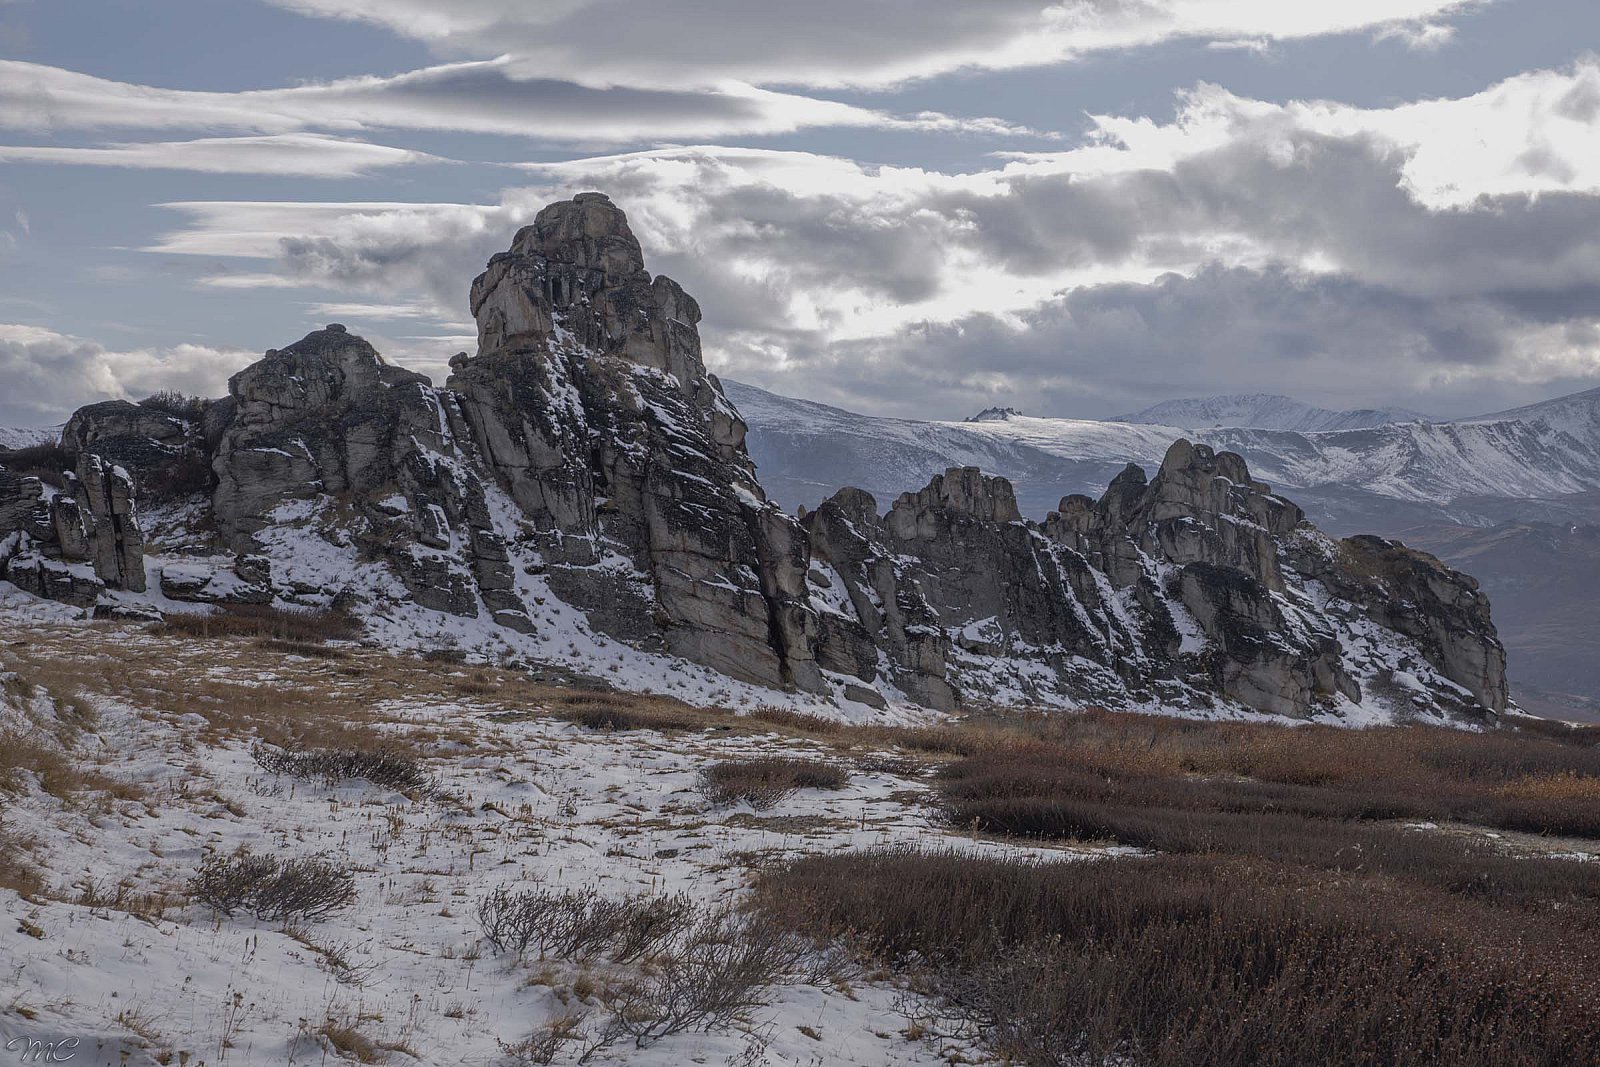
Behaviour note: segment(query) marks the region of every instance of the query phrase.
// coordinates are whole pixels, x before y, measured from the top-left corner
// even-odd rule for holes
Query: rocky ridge
[[[698,304],[668,277],[650,275],[623,213],[600,193],[548,206],[471,285],[479,348],[456,356],[444,387],[389,364],[365,341],[332,324],[240,371],[223,400],[170,411],[119,402],[83,408],[63,430],[60,453],[75,466],[63,489],[25,472],[0,470],[0,570],[34,594],[113,611],[157,604],[146,570],[166,602],[348,604],[387,633],[472,635],[483,650],[538,656],[576,625],[613,646],[704,665],[750,684],[846,705],[1082,704],[1367,717],[1406,713],[1486,719],[1506,709],[1505,658],[1477,584],[1425,555],[1375,537],[1332,541],[1250,474],[1239,455],[1177,440],[1152,479],[1130,464],[1098,499],[1069,495],[1042,523],[1023,520],[1010,483],[970,467],[950,469],[881,511],[871,494],[847,487],[797,519],[766,499],[745,444],[747,427],[701,359]],[[147,550],[134,505],[136,483],[147,488],[146,526],[163,531]]]

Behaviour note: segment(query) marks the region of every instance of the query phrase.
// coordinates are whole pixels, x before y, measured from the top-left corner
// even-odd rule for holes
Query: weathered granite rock
[[[135,511],[135,487],[131,476],[122,467],[109,464],[96,454],[80,453],[75,483],[78,510],[92,526],[88,538],[89,556],[97,576],[109,586],[140,593],[146,588],[142,533]]]
[[[138,404],[91,405],[73,418],[63,439],[78,468],[65,493],[0,470],[0,567],[28,588],[91,604],[104,585],[136,588],[144,573],[132,478],[172,474],[187,456],[206,459],[214,542],[162,567],[161,588],[173,598],[258,603],[278,594],[351,598],[328,568],[301,575],[291,546],[321,536],[363,572],[363,597],[410,603],[538,637],[549,596],[583,612],[589,628],[645,651],[670,653],[760,685],[818,692],[874,707],[908,701],[944,710],[982,702],[1246,708],[1299,717],[1396,692],[1409,709],[1487,718],[1506,707],[1505,658],[1477,584],[1428,557],[1375,537],[1333,542],[1306,523],[1300,509],[1254,479],[1239,456],[1178,440],[1153,476],[1129,464],[1098,498],[1069,495],[1042,524],[1023,520],[1010,484],[971,468],[952,468],[880,511],[873,496],[847,487],[798,521],[766,501],[744,443],[747,427],[701,359],[698,304],[670,279],[650,274],[621,209],[590,192],[543,209],[471,285],[478,351],[453,358],[446,388],[386,363],[368,343],[333,324],[239,372],[222,401],[172,407],[182,418]]]
[[[1492,625],[1489,600],[1472,577],[1451,569],[1433,556],[1381,537],[1362,535],[1340,540],[1331,552],[1301,543],[1291,543],[1292,564],[1307,578],[1322,583],[1331,594],[1354,607],[1374,623],[1415,640],[1426,659],[1440,674],[1468,690],[1483,706],[1497,713],[1505,709],[1509,701],[1505,650]]]
[[[124,400],[114,400],[89,405],[77,410],[62,429],[61,445],[74,462],[82,455],[92,453],[141,476],[166,464],[186,446],[191,431],[185,421],[170,414]]]
[[[671,279],[650,276],[623,213],[598,193],[547,207],[472,284],[471,309],[479,325],[479,353],[454,359],[448,387],[484,463],[524,515],[549,567],[551,585],[608,634],[649,646],[640,624],[648,617],[666,650],[737,677],[773,686],[823,687],[814,656],[816,620],[805,599],[806,538],[792,519],[765,501],[743,444],[745,427],[700,358],[698,306]],[[621,619],[613,609],[619,595],[634,607]],[[626,561],[622,568],[601,561],[610,554]],[[637,595],[647,587],[653,605]]]
[[[76,565],[48,558],[36,552],[30,552],[12,558],[5,564],[5,577],[19,588],[36,596],[82,608],[92,607],[106,588],[105,583],[88,572],[88,568],[81,564]]]
[[[254,534],[272,525],[276,508],[292,501],[346,501],[363,517],[356,532],[364,554],[388,560],[417,604],[456,615],[476,617],[484,606],[524,631],[531,627],[496,535],[476,476],[453,460],[457,453],[447,410],[425,376],[387,364],[367,342],[335,323],[288,347],[272,351],[230,380],[230,400],[208,408],[206,429],[216,481],[211,510],[224,543],[241,553],[255,551]]]
[[[48,490],[38,478],[24,477],[0,469],[0,576],[36,595],[82,607],[90,607],[107,587],[142,593],[146,584],[142,534],[136,513],[134,484],[128,472],[92,453],[79,453],[76,473],[67,473],[65,490]]]

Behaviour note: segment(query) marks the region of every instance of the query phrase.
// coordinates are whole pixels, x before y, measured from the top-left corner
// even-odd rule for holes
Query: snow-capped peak
[[[1286,396],[1271,394],[1236,394],[1199,398],[1188,398],[1165,401],[1137,412],[1113,417],[1107,421],[1195,428],[1228,427],[1318,432],[1366,428],[1393,423],[1430,421],[1427,415],[1404,408],[1333,410],[1310,405]]]
[[[1003,422],[1015,417],[1020,417],[1022,413],[1015,408],[1009,407],[991,406],[964,420],[969,423],[988,422]]]

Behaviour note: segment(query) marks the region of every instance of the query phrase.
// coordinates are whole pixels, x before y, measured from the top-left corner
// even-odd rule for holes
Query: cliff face
[[[955,468],[880,510],[872,496],[848,487],[798,521],[766,500],[743,442],[747,427],[701,359],[698,305],[671,279],[650,275],[623,213],[599,193],[548,206],[471,285],[479,350],[455,357],[444,388],[387,363],[364,341],[334,324],[264,358],[232,378],[228,398],[171,415],[124,403],[86,407],[68,425],[62,445],[78,459],[71,493],[0,470],[0,562],[13,582],[39,594],[91,605],[108,589],[138,592],[146,568],[132,503],[135,478],[164,487],[157,504],[165,539],[152,565],[168,598],[206,602],[322,603],[341,593],[383,624],[427,628],[426,618],[476,620],[477,633],[534,654],[575,617],[598,640],[702,664],[744,682],[862,704],[910,703],[948,710],[976,701],[1241,708],[1298,716],[1355,709],[1488,716],[1505,709],[1504,655],[1475,582],[1422,554],[1373,537],[1334,542],[1307,525],[1299,509],[1251,478],[1239,456],[1177,441],[1152,479],[1130,465],[1098,500],[1070,495],[1042,524],[1023,521],[1007,481]],[[343,572],[308,565],[324,553],[342,559]],[[198,459],[199,483],[173,475]]]

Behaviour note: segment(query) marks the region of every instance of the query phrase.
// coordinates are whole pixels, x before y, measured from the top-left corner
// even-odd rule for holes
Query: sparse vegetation
[[[137,402],[139,406],[189,421],[201,419],[212,401],[205,398],[188,395],[172,390],[161,390]]]
[[[532,947],[540,956],[587,962],[604,956],[614,962],[631,962],[656,951],[680,936],[695,920],[695,905],[684,895],[648,896],[609,899],[588,891],[556,891],[541,887],[521,891],[502,886],[479,901],[477,914],[485,939],[498,951],[523,955]]]
[[[65,472],[72,470],[75,465],[71,457],[58,442],[46,442],[18,449],[0,451],[0,466],[19,475],[38,478],[47,484],[60,488],[65,486]]]
[[[5,811],[0,809],[0,889],[11,890],[26,898],[36,897],[45,890],[45,882],[33,853],[36,843],[33,837],[8,824]]]
[[[703,911],[682,938],[656,961],[656,967],[642,980],[627,984],[610,1003],[609,1035],[627,1035],[640,1048],[669,1035],[692,1030],[725,1029],[746,1012],[767,1003],[769,988],[795,975],[808,952],[805,943],[787,928],[762,918],[724,910]]]
[[[1594,1062],[1600,1050],[1592,908],[1556,917],[1536,909],[1500,909],[1371,877],[1332,876],[1285,864],[1208,856],[1046,863],[900,851],[809,857],[764,876],[757,896],[770,919],[819,937],[842,939],[865,957],[898,967],[917,966],[956,1016],[981,1028],[999,1054],[1028,1065],[1124,1063],[1165,1067],[1217,1064],[1519,1065]]]
[[[342,781],[356,779],[367,781],[379,786],[422,796],[431,796],[437,792],[437,786],[415,758],[394,748],[362,749],[293,749],[258,743],[251,750],[256,763],[269,773],[307,780],[318,780],[330,786]]]
[[[732,804],[742,801],[759,810],[770,808],[801,789],[840,790],[849,784],[849,772],[837,764],[818,760],[773,757],[716,763],[702,771],[702,787],[715,804]]]
[[[346,867],[319,857],[284,858],[254,854],[242,849],[229,856],[213,855],[204,861],[189,887],[195,900],[226,916],[242,910],[267,921],[316,921],[355,901],[354,876]]]
[[[204,613],[171,613],[157,625],[161,632],[177,636],[207,639],[230,637],[244,637],[300,643],[319,643],[331,640],[348,640],[360,634],[360,624],[351,614],[335,609],[305,609],[258,605],[235,605]]]

